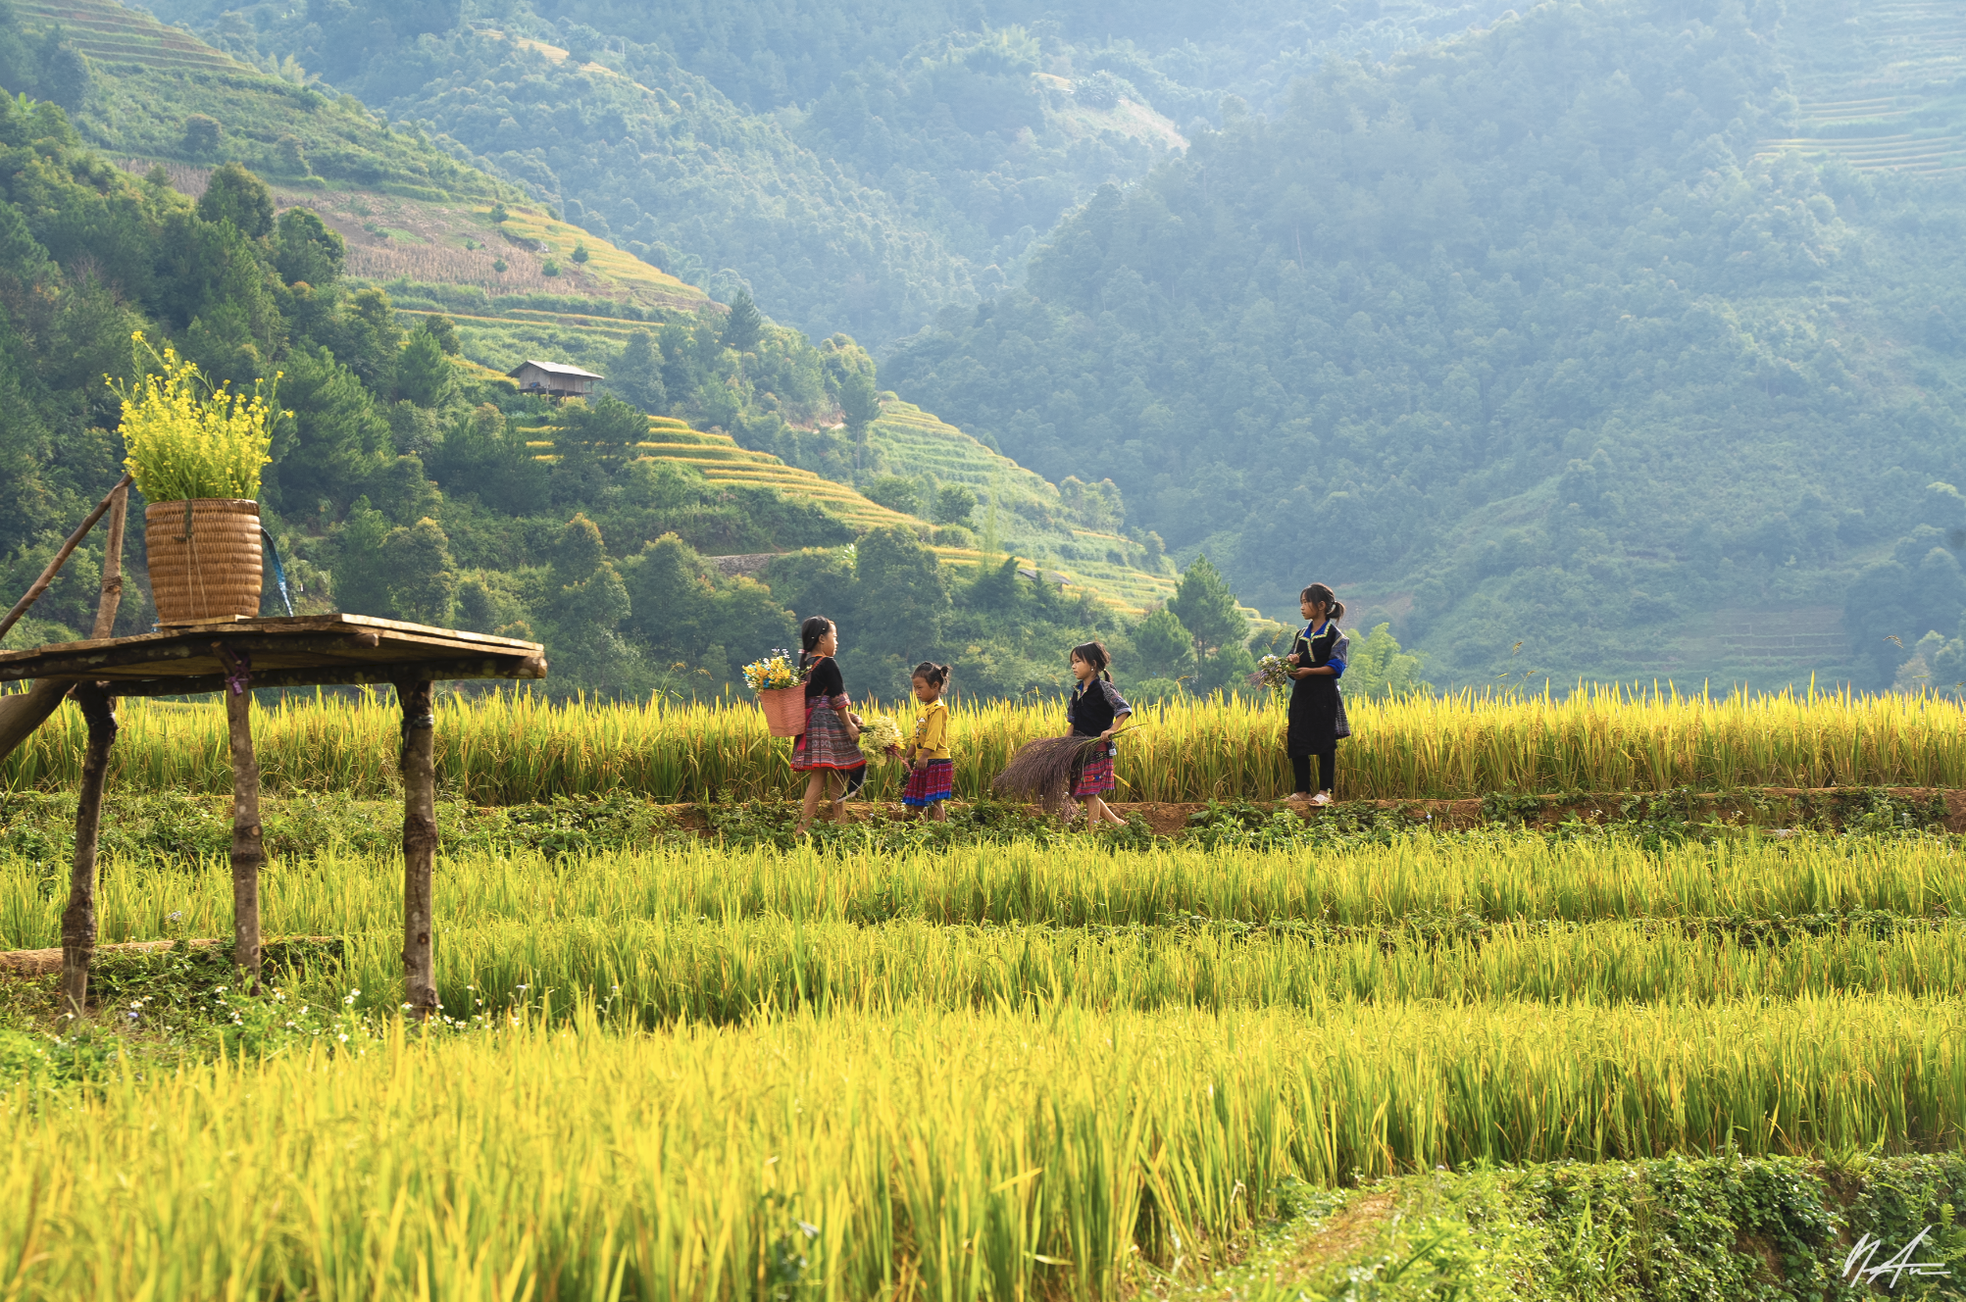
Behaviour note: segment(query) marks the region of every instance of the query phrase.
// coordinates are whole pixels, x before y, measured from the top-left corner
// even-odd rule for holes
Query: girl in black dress
[[[1107,806],[1104,799],[1116,790],[1113,735],[1131,714],[1131,707],[1111,681],[1109,654],[1101,642],[1093,641],[1072,648],[1069,665],[1078,683],[1067,702],[1068,735],[1099,739],[1106,744],[1091,748],[1093,753],[1081,758],[1074,774],[1071,796],[1087,801],[1088,829],[1102,826],[1125,827],[1125,821]]]
[[[1288,713],[1287,749],[1294,769],[1295,791],[1288,801],[1325,805],[1332,803],[1337,739],[1351,735],[1338,682],[1344,672],[1350,637],[1338,627],[1345,608],[1328,586],[1317,582],[1302,590],[1299,607],[1307,622],[1286,659],[1293,684]],[[1311,795],[1310,766],[1314,757],[1318,762],[1319,791]]]
[[[809,668],[805,684],[806,729],[794,742],[792,768],[808,775],[802,813],[795,833],[804,833],[817,815],[822,796],[834,810],[836,822],[845,822],[844,803],[833,798],[834,774],[843,775],[846,796],[850,796],[865,779],[866,761],[857,745],[861,720],[852,710],[834,655],[838,645],[837,627],[825,617],[809,617],[801,627],[801,668]]]

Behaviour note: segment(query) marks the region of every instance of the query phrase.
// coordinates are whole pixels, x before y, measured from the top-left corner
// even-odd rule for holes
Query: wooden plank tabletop
[[[218,648],[249,658],[253,687],[386,683],[404,679],[446,680],[484,678],[538,679],[547,676],[543,645],[539,643],[358,615],[328,615],[239,619],[163,627],[154,632],[130,637],[53,644],[27,650],[0,652],[0,682],[44,679],[110,682],[117,695],[173,695],[218,690],[227,675]]]

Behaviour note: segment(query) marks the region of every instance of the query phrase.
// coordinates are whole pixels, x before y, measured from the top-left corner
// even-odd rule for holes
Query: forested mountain
[[[1739,663],[1714,612],[1814,611],[1804,638],[1846,625],[1848,651],[1814,645],[1787,665],[1885,685],[1923,633],[1953,634],[1961,615],[1958,496],[1926,485],[1961,479],[1960,184],[1953,174],[1911,179],[1759,146],[1792,135],[1779,10],[1731,4],[1543,5],[1477,34],[1373,66],[1327,65],[1275,117],[1232,120],[1132,189],[1105,188],[1035,256],[1026,288],[943,318],[903,348],[884,372],[902,393],[983,434],[1043,474],[1112,477],[1135,515],[1177,549],[1204,549],[1259,606],[1279,611],[1312,574],[1333,579],[1422,639],[1437,678],[1478,682],[1500,673],[1698,678]]]
[[[1261,108],[1326,59],[1383,59],[1400,49],[1440,39],[1503,12],[1505,4],[1359,1],[1267,0],[1212,6],[1164,0],[1122,5],[1081,0],[805,0],[771,4],[733,4],[704,0],[650,6],[627,0],[539,0],[537,11],[552,21],[665,45],[689,68],[753,111],[813,105],[839,86],[842,73],[901,68],[959,34],[1020,25],[1044,40],[1051,57],[1088,76],[1104,71],[1127,82],[1158,110],[1182,123],[1215,113],[1220,96],[1232,93]]]
[[[727,299],[744,286],[777,317],[819,336],[838,330],[889,338],[944,303],[974,301],[969,268],[935,233],[909,223],[886,195],[856,183],[837,166],[799,146],[777,120],[741,114],[707,82],[682,71],[661,49],[631,45],[568,51],[527,35],[531,22],[506,30],[463,27],[452,9],[418,10],[372,0],[368,5],[295,10],[261,30],[231,12],[208,34],[246,59],[292,60],[382,110],[390,121],[428,122],[430,133],[456,140],[475,160],[595,233]]]

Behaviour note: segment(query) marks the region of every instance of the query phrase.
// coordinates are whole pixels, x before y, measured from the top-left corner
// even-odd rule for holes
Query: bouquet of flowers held
[[[788,650],[779,648],[772,650],[768,656],[744,666],[742,671],[746,682],[753,691],[760,691],[797,686],[804,682],[806,671],[798,666],[796,655]]]
[[[902,731],[894,720],[884,717],[873,717],[865,720],[861,725],[860,746],[863,754],[871,760],[881,761],[899,758],[902,753]]]
[[[1257,669],[1254,679],[1256,683],[1269,688],[1273,693],[1281,694],[1291,683],[1290,672],[1294,668],[1285,658],[1272,654],[1261,657],[1257,664]]]

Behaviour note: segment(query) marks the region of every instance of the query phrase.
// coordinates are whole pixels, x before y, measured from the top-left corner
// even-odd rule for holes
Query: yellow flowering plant
[[[277,416],[272,394],[280,376],[277,372],[272,385],[256,381],[251,395],[232,391],[228,381],[214,386],[192,361],[180,359],[168,342],[160,355],[139,331],[133,334],[133,352],[142,377],[132,386],[106,376],[107,383],[121,400],[121,429],[127,452],[125,465],[145,498],[152,503],[201,499],[256,499],[260,486],[262,467],[270,462],[271,424]]]

